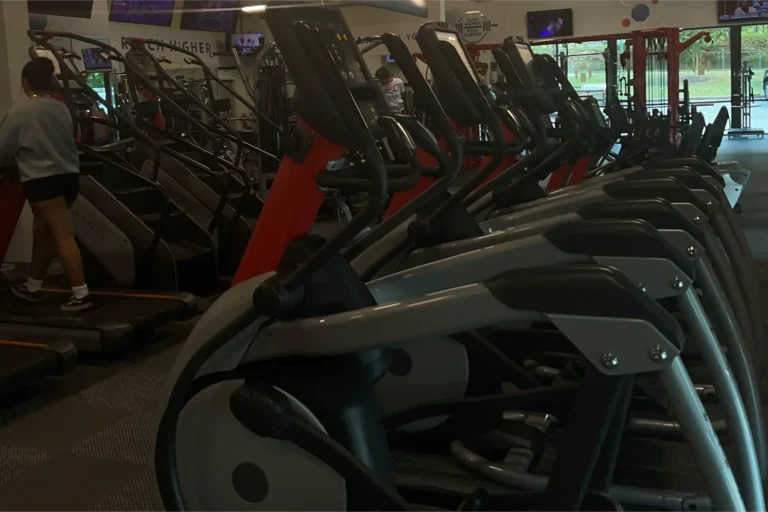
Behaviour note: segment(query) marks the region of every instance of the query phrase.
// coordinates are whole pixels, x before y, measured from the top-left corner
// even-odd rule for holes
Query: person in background
[[[545,30],[540,33],[540,37],[545,38],[549,37],[553,37],[562,29],[564,22],[563,18],[557,18],[550,23]]]
[[[38,57],[26,63],[22,70],[22,88],[30,100],[10,113],[0,128],[0,163],[15,159],[24,192],[34,214],[32,259],[28,281],[12,286],[11,291],[17,298],[34,303],[40,301],[42,284],[53,257],[58,255],[62,263],[72,291],[68,300],[60,306],[63,311],[72,312],[85,310],[93,307],[84,275],[82,258],[75,237],[69,209],[79,193],[79,156],[72,133],[73,121],[67,105],[54,98],[54,67],[52,61],[44,57]]]
[[[510,104],[509,98],[507,94],[508,86],[505,81],[500,77],[492,86],[494,92],[496,96],[496,100],[497,104],[502,105]]]
[[[755,6],[757,13],[760,17],[768,17],[768,1],[764,0],[758,0],[756,5]]]
[[[399,78],[393,77],[387,68],[381,67],[376,71],[375,76],[379,82],[385,97],[386,102],[388,106],[393,113],[400,112],[404,109],[404,102],[402,96],[405,90],[404,82]]]
[[[495,104],[497,99],[497,95],[495,90],[493,86],[487,85],[484,73],[480,73],[479,78],[479,85],[481,89],[485,92],[487,97],[492,104]]]
[[[757,11],[750,0],[741,1],[739,7],[736,8],[734,12],[733,17],[746,17],[752,15],[756,15]]]

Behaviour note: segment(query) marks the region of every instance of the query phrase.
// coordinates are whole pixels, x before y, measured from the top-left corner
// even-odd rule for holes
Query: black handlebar
[[[193,102],[196,106],[205,112],[213,122],[220,126],[227,132],[237,145],[236,163],[240,161],[245,143],[240,134],[214,112],[199,98],[182,85],[173,77],[163,69],[158,58],[148,51],[146,47],[147,42],[151,41],[154,45],[154,40],[147,40],[139,38],[127,38],[126,40],[132,49],[148,56],[158,73],[158,77],[162,76],[163,79],[168,81],[188,99]],[[165,101],[166,101],[182,115],[185,119],[194,124],[210,136],[215,135],[210,131],[210,127],[206,127],[191,116],[160,89],[144,76],[142,82]],[[128,52],[127,57],[130,59],[135,59],[132,54]]]
[[[364,154],[368,176],[366,185],[369,192],[369,200],[364,210],[352,219],[348,226],[339,234],[331,239],[315,252],[306,263],[279,282],[279,286],[289,293],[302,284],[306,277],[315,272],[331,254],[338,252],[353,240],[356,235],[377,219],[385,204],[387,193],[386,166],[377,144],[359,111],[351,92],[337,71],[335,63],[317,29],[304,22],[295,22],[294,27],[300,44],[315,66],[319,81],[318,85],[325,84],[325,90],[334,107],[355,141],[357,148]]]
[[[120,122],[131,130],[138,139],[147,144],[154,150],[153,171],[153,180],[157,180],[159,173],[160,157],[162,149],[155,141],[142,130],[129,118],[105,100],[88,86],[87,81],[78,73],[73,73],[66,62],[59,54],[49,40],[57,37],[63,37],[91,44],[117,56],[122,60],[122,55],[117,49],[99,40],[67,32],[60,32],[44,30],[30,30],[26,32],[32,41],[50,51],[59,62],[61,70],[67,77],[71,76],[82,89],[90,92],[92,99],[106,108],[109,114],[117,118]]]
[[[190,65],[198,65],[203,71],[207,81],[213,80],[250,110],[258,117],[271,126],[279,132],[283,133],[283,128],[276,123],[268,116],[259,110],[255,103],[248,100],[241,95],[213,73],[210,69],[197,54],[176,45],[158,40],[150,39],[143,39],[144,43],[167,48],[185,54],[184,62]],[[262,154],[271,157],[276,160],[280,159],[262,150]]]

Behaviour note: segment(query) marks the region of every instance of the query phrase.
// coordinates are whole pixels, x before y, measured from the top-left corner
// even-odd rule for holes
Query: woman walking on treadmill
[[[40,301],[42,283],[53,257],[57,254],[61,260],[73,293],[61,307],[62,311],[75,312],[93,307],[85,281],[81,254],[76,242],[70,216],[68,211],[79,193],[79,158],[72,133],[73,121],[67,106],[51,96],[57,85],[52,61],[42,56],[27,62],[22,71],[22,86],[25,93],[31,100],[10,113],[0,128],[0,163],[15,159],[24,191],[34,215],[32,260],[29,277],[26,282],[14,285],[11,290],[18,298],[34,303]]]

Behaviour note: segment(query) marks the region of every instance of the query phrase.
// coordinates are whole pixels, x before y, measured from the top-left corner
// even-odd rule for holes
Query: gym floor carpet
[[[181,323],[157,333],[158,338],[144,348],[119,361],[86,359],[72,374],[38,383],[27,395],[10,394],[0,402],[0,510],[152,510],[147,465],[156,400],[183,340],[191,327],[190,323]]]

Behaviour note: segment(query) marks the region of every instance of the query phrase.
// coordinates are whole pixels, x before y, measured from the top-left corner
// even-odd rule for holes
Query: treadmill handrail
[[[98,146],[91,146],[92,150],[98,153],[105,153],[129,147],[135,145],[136,141],[132,138],[127,138],[118,141]]]
[[[220,186],[220,191],[219,200],[215,209],[212,214],[212,217],[207,228],[208,234],[213,234],[217,228],[219,220],[225,210],[229,197],[229,188],[224,175],[213,170],[207,166],[182,153],[178,152],[171,148],[165,146],[164,153],[171,157],[181,161],[182,165],[187,164],[195,167],[217,179]],[[236,211],[236,218],[240,214]]]
[[[193,142],[183,137],[178,136],[172,133],[163,134],[176,142],[187,146],[192,150],[197,151],[212,159],[216,159],[219,166],[224,166],[236,173],[241,177],[242,181],[243,194],[235,208],[235,220],[242,216],[242,211],[250,198],[254,196],[252,188],[252,180],[243,169],[222,157],[201,147]],[[209,232],[213,232],[212,230],[217,217],[217,212],[223,212],[229,197],[230,188],[227,184],[223,173],[215,171],[209,166],[170,148],[166,147],[165,151],[170,155],[209,174],[218,178],[222,184],[222,195],[220,203],[214,213],[214,217],[209,228]]]
[[[192,93],[164,70],[157,58],[146,49],[142,38],[128,38],[127,41],[133,50],[126,53],[126,61],[135,62],[134,52],[147,56],[154,66],[157,74],[158,81],[167,80],[185,97],[206,113],[214,123],[235,134],[234,141],[237,146],[237,154],[236,161],[240,161],[242,154],[244,142],[239,134],[226,123],[219,118],[218,114],[209,109],[199,97]],[[145,86],[172,108],[187,121],[203,131],[207,135],[215,140],[220,141],[223,134],[214,131],[214,126],[206,126],[192,116],[172,99],[160,86],[154,84],[151,79],[142,72],[135,71],[136,77]],[[133,67],[139,70],[139,65]]]
[[[160,221],[157,227],[153,231],[153,238],[144,256],[144,260],[140,267],[140,273],[143,273],[145,267],[149,266],[154,258],[154,254],[164,234],[170,212],[170,198],[164,187],[157,182],[145,176],[141,173],[115,161],[110,159],[105,155],[106,151],[100,152],[89,146],[78,142],[77,147],[79,150],[95,158],[103,163],[128,174],[144,182],[155,190],[161,197],[162,208]],[[124,163],[131,165],[125,159],[121,159]]]
[[[50,42],[53,37],[61,37],[76,40],[97,46],[117,56],[122,60],[122,55],[118,50],[102,41],[68,32],[62,32],[43,30],[29,30],[27,33],[31,40],[49,50],[59,62],[61,70],[66,72],[67,76],[71,75],[74,80],[95,101],[103,105],[111,115],[115,116],[119,121],[130,129],[137,137],[151,146],[155,151],[155,160],[153,168],[153,178],[156,182],[159,171],[159,155],[162,149],[153,139],[146,134],[127,116],[121,112],[95,92],[81,75],[72,71],[67,63],[59,54]]]
[[[188,56],[188,63],[200,66],[207,78],[213,79],[216,83],[237,99],[257,116],[277,130],[282,133],[284,130],[268,116],[259,110],[255,104],[248,101],[212,72],[209,68],[198,55],[177,45],[154,39],[143,39],[144,43],[167,48],[179,52]],[[265,155],[273,157],[279,161],[277,157],[264,151]]]

